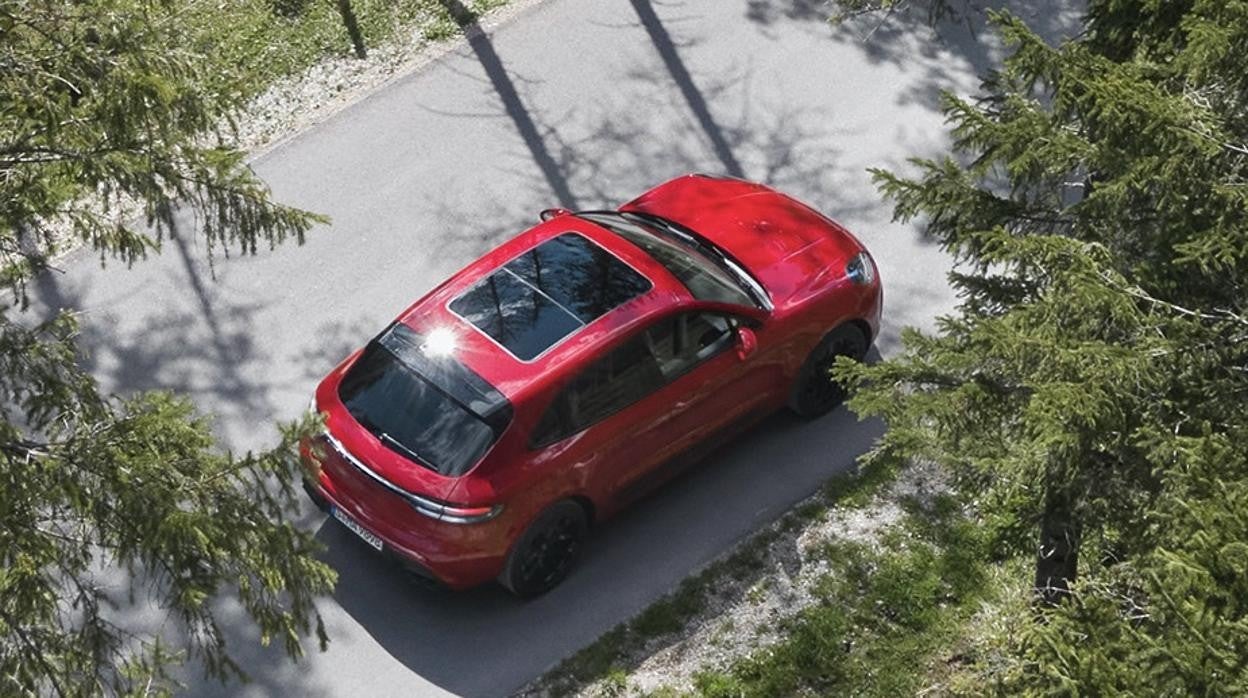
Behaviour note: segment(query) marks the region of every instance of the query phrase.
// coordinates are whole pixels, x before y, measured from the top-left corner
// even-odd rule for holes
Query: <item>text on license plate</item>
[[[332,516],[374,548],[380,551],[383,547],[383,541],[377,536],[363,527],[353,519],[344,513],[337,507],[332,507],[331,512]]]

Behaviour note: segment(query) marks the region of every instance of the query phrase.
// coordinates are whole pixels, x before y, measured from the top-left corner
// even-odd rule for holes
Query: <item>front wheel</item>
[[[795,380],[789,402],[790,409],[799,416],[810,419],[824,415],[842,403],[847,396],[844,387],[832,378],[831,371],[837,357],[844,355],[860,362],[865,356],[868,348],[868,341],[863,332],[853,325],[842,325],[826,335],[807,357]]]
[[[545,593],[560,583],[566,576],[578,557],[588,530],[588,521],[584,508],[572,501],[563,500],[544,510],[514,544],[499,578],[500,583],[519,598],[530,598]]]

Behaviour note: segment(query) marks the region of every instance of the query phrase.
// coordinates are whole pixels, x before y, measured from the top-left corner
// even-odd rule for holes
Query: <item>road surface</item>
[[[42,279],[36,293],[43,304],[83,310],[85,359],[107,388],[120,391],[165,387],[191,394],[233,449],[262,447],[274,437],[273,421],[298,415],[322,374],[433,285],[496,243],[533,223],[543,207],[611,207],[672,176],[694,171],[733,174],[767,182],[818,207],[855,231],[875,253],[886,289],[885,327],[876,347],[884,357],[896,352],[901,326],[928,327],[955,303],[944,279],[950,262],[912,226],[896,224],[870,182],[867,167],[903,168],[909,156],[940,154],[947,144],[937,103],[940,90],[974,91],[976,74],[994,61],[992,44],[958,23],[935,30],[902,23],[831,28],[817,0],[545,0],[488,34],[473,32],[442,57],[268,152],[254,164],[281,201],[332,215],[333,225],[315,231],[303,247],[291,245],[255,257],[217,261],[214,280],[192,235],[166,243],[163,255],[137,266],[102,270],[90,252],[68,261],[68,273]],[[192,678],[189,695],[297,696],[500,695],[512,691],[645,606],[855,461],[881,428],[840,410],[812,424],[776,416],[618,519],[597,529],[583,563],[560,588],[525,604],[492,587],[460,594],[423,590],[309,506],[304,518],[328,548],[325,557],[341,574],[337,592],[320,604],[333,644],[296,665],[261,647],[235,607],[223,605],[234,648],[253,682],[224,687]],[[1024,16],[1060,33],[1059,20],[1015,4]]]

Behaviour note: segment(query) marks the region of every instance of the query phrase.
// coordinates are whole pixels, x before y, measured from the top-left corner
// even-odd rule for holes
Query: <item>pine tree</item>
[[[334,573],[314,557],[315,540],[288,522],[297,502],[292,447],[308,424],[287,427],[275,449],[236,457],[215,447],[209,426],[184,399],[157,393],[124,397],[106,396],[76,362],[74,319],[66,313],[41,324],[14,308],[0,309],[0,694],[73,696],[165,692],[172,687],[168,668],[190,656],[219,678],[236,672],[213,608],[224,595],[236,598],[265,641],[278,640],[292,657],[301,653],[300,636],[313,632],[326,641],[313,600],[332,586]],[[228,139],[237,97],[208,91],[200,60],[180,37],[176,6],[154,0],[0,0],[0,282],[18,305],[24,298],[24,283],[47,266],[48,254],[68,240],[97,249],[101,258],[131,263],[158,249],[178,210],[193,213],[209,252],[248,251],[302,236],[319,217],[275,204]],[[116,623],[115,610],[138,601],[156,603],[176,621],[165,638],[137,636]]]
[[[858,388],[850,407],[885,419],[889,429],[871,458],[901,461],[925,457],[945,464],[972,493],[1007,554],[1033,550],[1041,622],[1029,623],[1011,689],[1041,692],[1232,693],[1248,691],[1248,210],[1248,2],[1092,0],[1081,36],[1052,48],[1007,13],[993,18],[1012,52],[975,101],[945,97],[957,158],[915,161],[917,178],[874,172],[900,220],[923,219],[928,233],[960,262],[950,280],[963,300],[930,336],[907,331],[901,355],[873,366],[839,365],[838,374]]]

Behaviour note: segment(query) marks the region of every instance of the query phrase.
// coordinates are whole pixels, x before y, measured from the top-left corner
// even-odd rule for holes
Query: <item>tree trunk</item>
[[[460,0],[441,0],[439,1],[459,27],[466,28],[477,22],[477,15],[466,7]]]
[[[1069,495],[1063,491],[1048,488],[1045,497],[1045,507],[1040,526],[1040,538],[1035,567],[1035,589],[1037,600],[1048,606],[1054,606],[1070,595],[1070,587],[1076,579],[1078,555],[1081,541],[1081,528],[1075,518]]]
[[[350,0],[337,0],[337,6],[352,43],[355,54],[358,58],[362,59],[366,58],[366,50],[361,31],[351,4]]]

